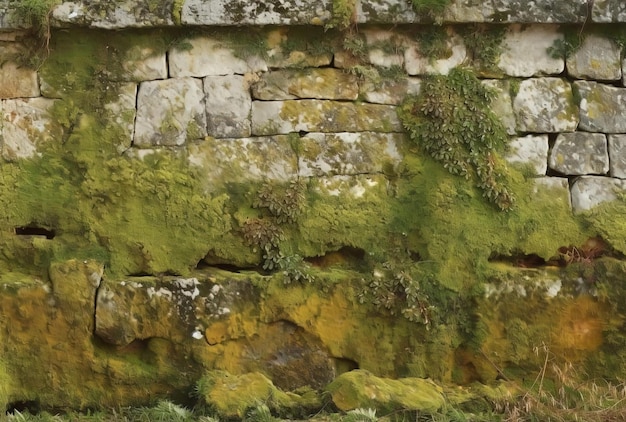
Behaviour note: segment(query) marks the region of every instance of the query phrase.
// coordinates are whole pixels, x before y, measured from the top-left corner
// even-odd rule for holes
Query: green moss
[[[411,0],[413,8],[418,15],[425,15],[437,22],[440,20],[441,16],[450,2],[452,0]]]
[[[466,46],[471,54],[474,62],[474,66],[481,70],[496,73],[502,73],[497,68],[497,63],[502,50],[502,43],[507,28],[501,26],[491,27],[484,25],[470,25],[461,28],[460,33]]]
[[[356,0],[332,0],[332,17],[328,23],[324,26],[328,29],[335,28],[343,30],[348,28],[355,23],[356,17]]]

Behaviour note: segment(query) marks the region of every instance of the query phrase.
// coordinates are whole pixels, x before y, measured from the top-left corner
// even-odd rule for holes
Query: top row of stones
[[[53,9],[51,24],[60,27],[75,25],[109,29],[185,25],[324,25],[333,22],[333,7],[337,0],[259,0],[252,2],[248,0],[169,0],[155,3],[141,0],[120,0],[113,2],[77,1],[61,3]],[[626,22],[626,4],[620,0],[451,0],[442,13],[416,13],[408,0],[355,0],[354,23],[392,24],[441,22],[454,23],[487,22],[502,23],[580,23],[595,22],[599,23]],[[16,0],[0,0],[0,29],[20,29],[29,25],[20,16]]]

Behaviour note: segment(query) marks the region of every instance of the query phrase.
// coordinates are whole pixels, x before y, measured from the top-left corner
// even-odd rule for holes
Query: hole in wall
[[[339,358],[335,357],[333,359],[337,376],[338,376],[344,373],[349,372],[353,370],[359,369],[359,364],[355,361],[347,358],[341,357]]]
[[[6,415],[13,415],[17,412],[22,413],[28,412],[32,415],[38,415],[41,411],[41,407],[39,401],[34,401],[24,400],[22,401],[16,401],[12,402],[7,405]]]
[[[23,226],[15,227],[15,234],[19,236],[44,236],[48,239],[53,239],[56,235],[55,231],[33,225],[29,225],[27,226]]]

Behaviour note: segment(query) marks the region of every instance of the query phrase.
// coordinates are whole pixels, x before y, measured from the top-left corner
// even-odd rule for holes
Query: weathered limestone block
[[[514,135],[516,132],[516,124],[515,115],[513,109],[513,103],[510,92],[511,92],[511,82],[507,80],[483,80],[482,83],[488,88],[495,91],[496,95],[491,102],[490,106],[492,111],[499,117],[509,135]]]
[[[571,199],[574,212],[583,212],[589,210],[602,203],[612,201],[617,198],[617,194],[626,192],[626,182],[620,179],[597,176],[582,176],[575,181],[571,188]]]
[[[576,132],[574,133],[563,133],[558,135],[550,155],[549,164],[550,168],[556,171],[566,175],[605,174],[609,171],[609,160],[606,136],[603,134],[597,134],[582,132]]]
[[[123,129],[124,137],[120,139],[117,146],[118,152],[122,153],[131,147],[133,140],[136,112],[137,86],[135,83],[122,83],[117,89],[117,99],[113,102],[105,104],[105,110],[108,112],[110,121],[118,125]]]
[[[595,0],[591,3],[592,7],[591,18],[593,22],[603,23],[620,22],[626,22],[626,3],[619,0]]]
[[[229,75],[225,76],[209,76],[203,79],[207,115],[208,135],[219,138],[232,137],[245,137],[250,136],[250,120],[249,118],[252,100],[250,96],[249,85],[243,76],[237,75]]]
[[[592,132],[615,133],[621,133],[626,132],[626,88],[620,88],[604,85],[597,82],[578,81],[573,84],[581,98],[580,105],[580,129]]]
[[[320,45],[319,41],[327,39],[323,28],[311,27],[280,27],[267,31],[267,44],[269,48],[267,52],[267,65],[271,68],[300,68],[329,66],[333,59],[333,53],[330,48]]]
[[[551,199],[555,207],[564,208],[571,208],[571,199],[568,179],[563,177],[541,177],[533,179],[534,185],[533,190],[535,194],[547,191],[550,193]]]
[[[569,132],[577,129],[579,109],[575,103],[570,83],[560,78],[539,78],[525,80],[520,83],[519,91],[514,100],[513,106],[517,123],[517,130],[523,132],[537,132],[541,133],[552,132]]]
[[[49,116],[48,112],[56,100],[41,98],[32,98],[30,99],[20,99],[4,100],[0,102],[0,111],[2,115],[2,121],[0,121],[0,139],[2,143],[2,157],[8,161],[35,156],[37,147],[41,143],[56,140],[61,141],[62,127]]]
[[[95,2],[78,0],[76,1],[64,2],[53,9],[52,17],[54,26],[67,26],[68,24],[107,29],[118,29],[134,27],[174,26],[174,0],[170,0],[155,2],[145,2],[133,0],[124,0],[113,2]]]
[[[385,134],[370,132],[360,133],[338,133],[334,134],[310,133],[300,139],[299,150],[299,175],[303,177],[341,175],[351,175],[373,173],[382,173],[396,167],[400,162],[402,157],[398,150],[398,146],[402,141],[403,137],[399,134]]]
[[[12,54],[17,54],[17,48],[7,47],[0,45],[0,99],[31,97],[36,97],[40,95],[38,79],[36,70],[21,66],[10,60]]]
[[[549,143],[547,135],[527,135],[529,136],[515,138],[509,142],[509,152],[506,158],[509,163],[517,163],[530,165],[534,169],[535,175],[545,175],[547,170]]]
[[[363,103],[359,104],[333,101],[315,100],[289,100],[285,101],[252,101],[252,134],[259,135],[284,134],[301,131],[310,132],[362,132],[366,131],[383,132],[402,132],[402,127],[393,106]]]
[[[367,48],[367,60],[370,64],[381,67],[388,68],[395,66],[401,67],[404,63],[404,53],[405,47],[408,41],[404,37],[393,31],[378,29],[362,30],[362,33],[365,37]]]
[[[430,380],[418,378],[402,378],[397,380],[377,377],[365,370],[355,370],[339,375],[326,389],[330,394],[335,405],[342,411],[347,411],[358,408],[371,408],[379,410],[383,413],[389,413],[401,410],[436,411],[444,405],[446,401],[444,397],[442,388]]]
[[[206,115],[202,85],[202,81],[191,78],[181,78],[144,82],[140,84],[137,98],[137,113],[135,128],[134,145],[142,147],[160,145],[166,145],[170,146],[181,145],[188,139],[197,139],[206,136]]]
[[[123,80],[140,82],[145,81],[161,79],[166,79],[168,75],[166,56],[165,52],[156,52],[152,47],[132,46],[126,53],[124,60],[122,60],[122,65],[126,75],[123,75]]]
[[[518,77],[525,77],[560,74],[564,69],[564,58],[552,58],[548,50],[557,40],[562,40],[563,36],[555,25],[530,25],[526,26],[511,25],[506,33],[502,45],[502,52],[499,58],[497,65],[506,75]]]
[[[493,19],[494,9],[493,3],[482,0],[451,0],[443,14],[443,20],[446,22],[481,22],[490,21]]]
[[[571,55],[566,60],[567,71],[570,76],[581,79],[612,80],[618,80],[622,78],[621,59],[621,49],[611,40],[605,37],[593,34],[589,34],[584,40],[581,46]]]
[[[418,95],[421,91],[421,79],[412,77],[399,80],[385,81],[378,83],[371,81],[363,81],[359,86],[360,96],[366,101],[370,103],[380,104],[399,105],[407,95]]]
[[[357,12],[356,19],[357,23],[388,23],[392,22],[403,23],[412,23],[419,20],[410,3],[402,0],[362,0],[357,2]]]
[[[174,48],[169,51],[168,59],[169,61],[169,72],[171,77],[179,77],[190,76],[195,77],[216,76],[234,74],[243,74],[251,72],[267,71],[267,65],[264,60],[258,57],[254,56],[244,59],[237,57],[232,49],[228,48],[226,42],[206,37],[197,37],[186,41],[192,46],[184,49]]]
[[[530,2],[526,0],[493,0],[494,13],[492,17],[492,21],[499,22],[540,23],[572,23],[583,22],[587,19],[588,13],[588,4],[586,0],[563,1],[543,0],[538,0]]]
[[[620,134],[608,135],[608,149],[610,161],[610,170],[609,174],[613,177],[622,178],[622,179],[626,178],[626,135]]]
[[[409,75],[416,75],[439,74],[447,75],[452,68],[459,66],[465,62],[467,58],[467,50],[461,37],[450,32],[447,43],[450,53],[448,57],[438,59],[434,59],[424,56],[419,50],[419,46],[415,43],[407,49],[404,54],[404,65],[406,70]]]
[[[55,262],[50,265],[49,271],[49,275],[52,285],[52,292],[59,307],[63,308],[67,313],[66,317],[72,320],[81,321],[81,327],[85,330],[85,334],[90,335],[93,331],[93,324],[94,306],[96,297],[96,293],[101,283],[104,272],[104,265],[96,261],[69,260],[64,262]]]
[[[259,25],[302,24],[312,24],[319,25],[329,20],[331,16],[331,2],[324,0],[311,1],[299,0],[287,0],[279,2],[264,0],[253,2],[242,0],[186,0],[183,5],[181,13],[181,20],[184,25],[234,25],[254,24]]]
[[[258,181],[263,179],[281,181],[293,180],[298,174],[298,161],[292,145],[293,137],[299,135],[280,135],[269,137],[265,137],[230,139],[215,139],[209,138],[203,142],[189,146],[189,162],[206,170],[205,175],[209,186],[222,186],[224,181],[233,182],[246,182],[252,180]]]
[[[359,93],[358,83],[356,76],[333,68],[313,69],[309,68],[300,70],[281,70],[269,72],[262,74],[259,81],[252,86],[253,98],[263,100],[281,100],[305,98],[340,100],[357,100]]]

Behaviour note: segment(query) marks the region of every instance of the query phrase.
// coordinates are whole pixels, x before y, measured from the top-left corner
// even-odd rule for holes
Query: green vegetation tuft
[[[438,21],[448,5],[450,4],[451,0],[411,0],[413,8],[418,15],[424,14],[430,18]]]
[[[332,0],[332,16],[330,21],[325,26],[326,29],[336,28],[340,30],[345,30],[351,27],[356,22],[356,0]]]

